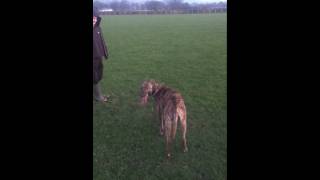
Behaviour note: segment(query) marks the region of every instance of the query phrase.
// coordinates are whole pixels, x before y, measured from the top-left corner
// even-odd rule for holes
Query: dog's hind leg
[[[172,127],[171,136],[173,142],[174,140],[176,135],[177,125],[178,118],[179,118],[177,113],[175,113],[173,119],[172,123]]]
[[[186,133],[187,129],[187,125],[185,120],[183,120],[181,124],[182,132],[182,142],[183,152],[187,152],[188,150],[187,146]]]
[[[167,116],[163,118],[166,118],[162,120],[166,121],[165,126],[165,132],[164,130],[165,135],[166,151],[167,158],[170,158],[171,156],[171,146],[172,140],[171,136],[172,128],[172,123],[171,119]]]
[[[187,144],[186,136],[187,130],[187,118],[186,109],[184,105],[182,107],[178,109],[178,112],[181,125],[182,135],[182,144],[183,152],[187,152],[188,151]]]

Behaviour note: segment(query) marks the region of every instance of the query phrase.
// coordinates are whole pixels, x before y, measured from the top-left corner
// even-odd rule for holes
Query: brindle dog
[[[160,122],[160,134],[165,136],[166,148],[166,152],[167,158],[171,158],[171,149],[172,143],[175,138],[177,126],[178,119],[180,119],[182,135],[182,143],[183,153],[188,151],[186,138],[187,124],[187,120],[186,122],[187,117],[186,108],[183,98],[180,93],[162,84],[160,84],[153,80],[148,80],[143,82],[141,86],[140,99],[140,104],[144,105],[148,102],[148,97],[150,96],[154,97],[156,108]]]

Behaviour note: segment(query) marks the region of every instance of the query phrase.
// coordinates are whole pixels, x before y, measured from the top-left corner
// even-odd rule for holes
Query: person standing
[[[102,93],[100,81],[102,80],[103,74],[103,59],[108,59],[108,49],[106,43],[104,39],[100,25],[102,19],[99,15],[97,10],[93,8],[93,95],[96,101],[103,102],[108,102],[110,96],[106,96]]]

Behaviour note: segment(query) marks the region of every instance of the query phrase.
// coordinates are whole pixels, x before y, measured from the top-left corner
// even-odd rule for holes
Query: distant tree
[[[130,6],[130,10],[141,10],[142,8],[141,7],[141,3],[131,3]]]
[[[191,7],[189,3],[184,3],[182,4],[181,5],[181,9],[186,11],[191,9]]]
[[[157,11],[161,10],[165,8],[165,4],[161,1],[151,0],[153,1],[149,1],[145,2],[145,5],[148,10],[152,10]]]
[[[167,4],[169,8],[169,9],[174,10],[178,10],[182,9],[183,5],[183,0],[166,0]]]
[[[116,11],[120,10],[120,3],[117,1],[113,1],[110,3],[110,7],[114,10]]]
[[[125,10],[129,10],[130,6],[129,2],[126,0],[121,0],[121,3],[120,1],[119,6],[120,10],[125,11]]]
[[[93,7],[97,8],[99,10],[107,7],[109,6],[105,3],[101,1],[94,1],[93,3]]]
[[[221,2],[217,3],[218,8],[226,8],[227,5],[226,2]]]

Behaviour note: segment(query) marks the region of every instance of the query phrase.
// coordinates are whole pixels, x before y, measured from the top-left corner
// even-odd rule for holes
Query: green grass
[[[112,95],[113,102],[105,105],[94,102],[93,113],[93,180],[122,179],[144,179],[148,180],[157,179],[202,179],[225,180],[227,175],[227,103],[226,81],[227,77],[226,66],[226,14],[212,14],[210,15],[189,15],[115,16],[105,16],[102,25],[105,38],[109,46],[110,58],[104,62],[104,78],[102,82],[103,89],[106,94]],[[159,136],[158,122],[155,118],[152,106],[153,100],[149,99],[148,107],[144,108],[137,106],[139,89],[141,82],[150,78],[157,80],[166,84],[171,87],[180,91],[185,99],[188,113],[188,129],[187,136],[189,152],[184,154],[180,147],[181,134],[179,128],[173,150],[173,159],[169,162],[165,160],[164,145],[164,138]]]

